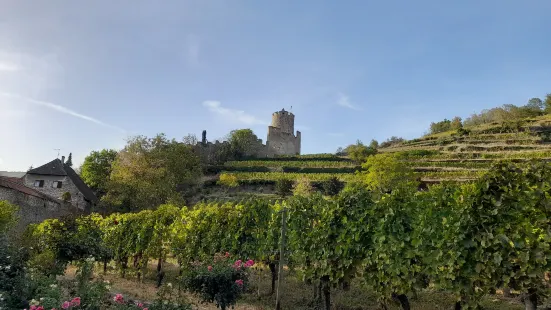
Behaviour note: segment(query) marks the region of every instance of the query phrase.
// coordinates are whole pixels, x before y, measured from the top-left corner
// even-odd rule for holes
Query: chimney
[[[65,162],[65,156],[62,156],[62,157],[61,161],[63,165]]]

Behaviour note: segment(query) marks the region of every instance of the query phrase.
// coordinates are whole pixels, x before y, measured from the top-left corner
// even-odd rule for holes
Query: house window
[[[44,185],[44,180],[36,180],[34,183],[34,187],[43,187]]]
[[[55,181],[52,183],[52,187],[55,188],[62,188],[62,182],[60,181]]]

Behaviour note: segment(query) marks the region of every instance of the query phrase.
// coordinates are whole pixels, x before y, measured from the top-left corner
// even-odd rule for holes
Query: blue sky
[[[25,170],[31,165],[38,166],[56,157],[58,147],[63,155],[72,152],[77,165],[90,151],[105,148],[122,148],[128,136],[139,134],[150,136],[160,132],[179,139],[190,132],[199,135],[206,128],[209,141],[224,137],[231,129],[252,128],[264,141],[272,112],[291,107],[296,116],[296,127],[302,131],[303,153],[332,152],[359,139],[368,142],[373,138],[383,140],[393,135],[412,138],[422,135],[431,122],[455,116],[466,117],[483,109],[506,104],[524,104],[530,97],[544,97],[551,89],[551,30],[549,16],[551,0],[527,0],[443,1],[439,0],[335,1],[238,1],[38,1],[0,0],[0,170]]]

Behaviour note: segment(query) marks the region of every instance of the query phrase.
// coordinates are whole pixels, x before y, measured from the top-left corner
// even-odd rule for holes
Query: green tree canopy
[[[95,191],[96,195],[103,196],[107,191],[108,187],[108,183],[112,169],[112,165],[117,155],[117,151],[110,149],[104,149],[100,151],[92,151],[85,159],[80,169],[80,176],[87,185]]]
[[[175,140],[168,140],[164,134],[159,134],[152,138],[137,136],[130,139],[124,149],[118,153],[117,157],[113,163],[108,191],[104,201],[113,205],[123,207],[124,209],[137,210],[153,208],[172,199],[177,200],[181,199],[180,191],[197,182],[202,170],[199,158],[194,152],[191,146]]]
[[[258,142],[258,138],[251,129],[241,129],[237,130],[234,130],[230,132],[227,139],[230,144],[233,156],[237,158],[241,158],[245,156],[249,156],[255,154],[258,150],[259,143]]]
[[[354,144],[347,146],[344,150],[344,151],[350,158],[351,159],[359,163],[363,162],[367,159],[366,158],[377,153],[377,149],[370,145],[374,145],[373,141],[371,142],[369,146],[364,145],[359,139],[356,144]]]
[[[371,190],[382,193],[388,193],[398,187],[411,187],[416,185],[413,170],[405,163],[401,161],[393,154],[378,154],[374,156],[368,157],[366,162],[361,167],[366,171],[362,171],[363,179],[365,183]]]

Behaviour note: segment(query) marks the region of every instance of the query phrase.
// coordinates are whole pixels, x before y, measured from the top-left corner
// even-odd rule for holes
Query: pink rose
[[[35,305],[31,305],[30,310],[36,310],[37,307]]]
[[[62,309],[68,309],[71,305],[69,301],[65,301],[62,305]]]
[[[114,301],[118,303],[123,303],[124,301],[123,295],[121,294],[116,294],[113,298]]]
[[[141,310],[148,310],[148,308],[144,308]]]
[[[71,306],[79,306],[81,302],[81,301],[80,297],[76,297],[72,299],[70,303],[71,303]]]
[[[209,272],[212,271],[213,267],[209,265],[207,268]]]
[[[226,258],[230,257],[230,253],[228,252],[226,252],[225,255]]]
[[[138,307],[143,308],[143,304],[142,303],[138,303],[137,305]]]
[[[249,259],[245,264],[245,267],[251,267],[255,264],[254,261]]]
[[[239,286],[242,287],[243,285],[244,284],[242,279],[239,279],[234,282]]]

